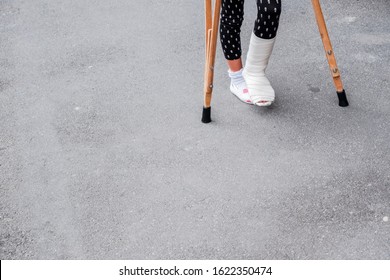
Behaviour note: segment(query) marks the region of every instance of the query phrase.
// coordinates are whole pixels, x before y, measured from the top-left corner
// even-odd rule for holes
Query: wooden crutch
[[[202,118],[203,123],[211,123],[211,102],[213,89],[214,69],[216,53],[216,49],[218,37],[220,14],[221,4],[221,0],[214,0],[214,10],[212,10],[212,0],[205,0],[205,43],[206,47],[205,51],[206,57],[204,79],[204,102]]]
[[[317,22],[319,30],[323,43],[325,49],[326,55],[330,68],[333,78],[334,83],[336,88],[339,101],[339,106],[343,107],[347,107],[349,105],[343,85],[341,78],[340,72],[338,67],[332,46],[327,29],[326,23],[323,15],[321,7],[320,0],[312,0],[312,2]]]

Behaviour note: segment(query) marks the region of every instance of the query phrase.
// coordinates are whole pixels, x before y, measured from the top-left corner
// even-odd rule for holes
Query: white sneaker
[[[242,75],[243,69],[239,70],[241,71],[234,72],[228,71],[229,75],[231,79],[230,88],[231,92],[239,99],[243,102],[247,104],[252,104],[252,101],[249,94],[249,91],[244,78]]]

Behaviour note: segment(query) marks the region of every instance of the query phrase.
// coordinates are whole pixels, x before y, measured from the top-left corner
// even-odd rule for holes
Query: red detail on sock
[[[249,92],[248,89],[244,89],[243,92],[244,93],[248,93]]]
[[[248,100],[245,102],[250,103],[251,103],[251,100]]]

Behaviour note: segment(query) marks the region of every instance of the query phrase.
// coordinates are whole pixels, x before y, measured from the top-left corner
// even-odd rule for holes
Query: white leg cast
[[[275,98],[275,92],[265,74],[269,59],[272,53],[273,47],[275,42],[275,38],[271,39],[265,39],[259,38],[252,32],[246,63],[243,73],[253,104],[260,106],[270,106],[274,102]]]

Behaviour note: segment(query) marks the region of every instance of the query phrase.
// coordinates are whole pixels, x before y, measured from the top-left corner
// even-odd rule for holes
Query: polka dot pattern
[[[239,59],[242,55],[241,46],[241,41],[240,36],[242,23],[244,19],[244,0],[223,0],[221,9],[220,36],[223,51],[226,59],[231,60]],[[257,17],[254,28],[254,32],[257,37],[265,39],[271,39],[275,37],[278,29],[281,10],[281,0],[257,0]]]
[[[221,10],[221,19],[220,24],[221,28],[220,33],[220,38],[225,57],[226,59],[230,60],[239,59],[242,53],[241,48],[241,41],[240,39],[241,27],[244,17],[244,0],[223,0]]]
[[[281,0],[257,0],[257,4],[258,8],[257,18],[255,22],[254,32],[257,37],[265,39],[271,39],[275,37],[278,29],[279,23],[279,19],[281,11]]]

